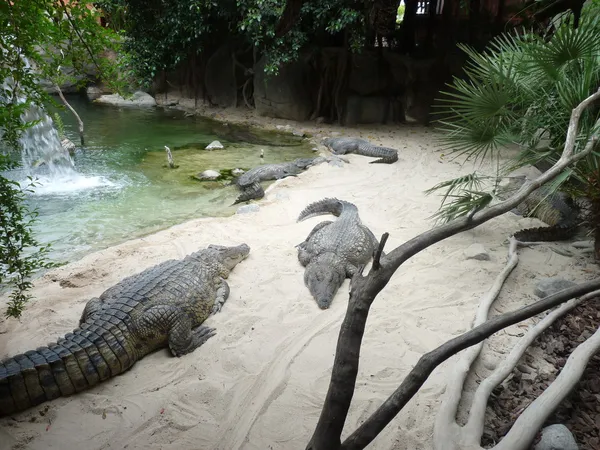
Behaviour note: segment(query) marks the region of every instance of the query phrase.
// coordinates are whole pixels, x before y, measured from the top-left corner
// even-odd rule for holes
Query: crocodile
[[[168,347],[173,356],[179,357],[194,351],[215,334],[215,329],[201,325],[211,314],[219,312],[229,295],[229,286],[225,280],[236,265],[248,256],[250,249],[246,244],[230,247],[212,245],[178,260],[169,260],[124,279],[86,303],[78,327],[55,342],[0,361],[0,416],[10,415],[59,397],[72,395],[126,371],[146,355],[161,348]]]
[[[340,155],[352,153],[360,155],[379,158],[379,159],[370,162],[371,164],[376,163],[382,163],[391,164],[398,161],[398,151],[389,147],[375,146],[365,139],[355,138],[339,137],[341,138],[327,138],[323,139],[322,144],[332,151],[335,155]]]
[[[550,226],[529,228],[517,231],[513,237],[522,242],[553,241],[562,241],[572,238],[580,224],[579,209],[570,196],[563,192],[559,191],[551,193],[545,185],[535,190],[521,203],[516,207],[514,212],[525,217],[535,217]],[[525,176],[514,177],[509,181],[508,186],[503,189],[503,193],[519,189],[526,180]]]
[[[328,309],[335,295],[345,279],[354,276],[362,267],[368,263],[379,244],[377,239],[370,229],[361,223],[356,205],[352,203],[334,198],[326,198],[308,205],[301,213],[298,218],[299,222],[311,217],[323,214],[332,214],[339,217],[335,222],[325,221],[316,225],[309,234],[304,242],[297,245],[299,262],[305,267],[304,282],[307,287],[321,309]]]
[[[264,181],[276,180],[292,176],[296,176],[304,170],[312,166],[320,163],[326,161],[326,157],[314,157],[312,158],[300,158],[290,162],[261,165],[246,172],[236,179],[234,183],[241,192],[241,193],[233,204],[245,202],[255,199],[259,199],[264,197],[265,193],[260,183]]]

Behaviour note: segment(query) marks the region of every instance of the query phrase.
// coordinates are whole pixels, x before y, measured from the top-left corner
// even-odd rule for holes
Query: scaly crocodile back
[[[337,217],[340,217],[342,213],[352,213],[358,215],[358,208],[352,203],[334,198],[327,198],[308,205],[300,214],[297,220],[299,222],[315,216],[327,214],[332,214]]]
[[[369,163],[382,163],[391,164],[398,161],[398,153],[395,149],[373,145],[367,140],[360,138],[355,138],[342,137],[338,138],[327,138],[322,141],[323,145],[331,149],[334,154],[345,154],[352,153],[364,156],[380,158]]]
[[[170,340],[173,336],[186,338],[185,332],[200,325],[212,312],[219,287],[216,281],[227,277],[231,268],[239,261],[225,263],[222,254],[241,260],[249,253],[249,247],[243,244],[235,247],[211,246],[187,256],[181,260],[169,260],[126,278],[86,304],[79,327],[53,343],[0,361],[0,416],[11,414],[59,397],[74,394],[124,372],[146,354],[168,345],[172,352],[177,342]]]

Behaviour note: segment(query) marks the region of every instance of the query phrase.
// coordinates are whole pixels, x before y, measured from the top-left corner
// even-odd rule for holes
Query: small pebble
[[[571,432],[565,425],[559,424],[555,424],[547,427],[542,430],[542,438],[535,446],[533,450],[579,450],[578,446]]]
[[[557,277],[553,277],[551,278],[544,278],[540,280],[534,290],[534,294],[540,298],[544,298],[548,296],[556,293],[563,290],[577,285],[577,283]]]

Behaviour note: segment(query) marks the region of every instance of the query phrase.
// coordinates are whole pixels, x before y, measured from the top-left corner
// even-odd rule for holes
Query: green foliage
[[[278,36],[277,30],[288,2],[284,0],[228,0],[217,2],[213,0],[104,0],[97,3],[106,13],[107,17],[117,17],[125,37],[124,46],[130,56],[130,66],[138,79],[146,85],[150,84],[159,72],[172,70],[182,61],[207,50],[211,51],[225,41],[237,40],[254,46],[260,55],[265,55],[267,62],[264,70],[268,73],[276,73],[281,65],[296,60],[303,48],[325,36],[330,36],[347,31],[349,42],[353,51],[360,51],[364,42],[365,20],[365,4],[361,2],[350,2],[346,0],[306,1],[302,3],[297,17],[284,35]]]
[[[61,140],[65,138],[64,122],[63,122],[61,117],[58,113],[54,113],[52,116],[53,121],[56,129]]]
[[[31,226],[37,214],[26,206],[26,196],[35,184],[33,180],[25,187],[1,175],[5,171],[15,168],[19,164],[7,156],[9,150],[13,154],[19,150],[19,138],[22,132],[35,122],[23,122],[21,118],[31,103],[40,106],[50,102],[58,105],[45,91],[39,80],[44,79],[54,84],[77,81],[77,76],[89,72],[89,67],[95,67],[107,84],[118,92],[123,89],[118,67],[108,59],[100,57],[106,50],[118,47],[118,37],[114,32],[101,28],[97,22],[98,14],[83,3],[70,2],[67,9],[64,0],[0,1],[0,284],[11,291],[7,316],[19,317],[29,296],[28,292],[31,287],[30,279],[36,270],[53,266],[44,259],[49,247],[40,247],[33,235]],[[74,68],[71,72],[64,71],[65,67]]]
[[[496,163],[497,179],[522,166],[556,162],[562,153],[572,109],[600,87],[600,7],[598,3],[589,3],[584,8],[579,26],[575,30],[571,13],[554,22],[555,30],[551,36],[541,36],[526,32],[501,35],[492,42],[483,54],[465,46],[460,47],[470,56],[465,71],[466,79],[455,79],[441,104],[445,119],[439,122],[444,133],[441,139],[445,152],[474,161],[489,157]],[[590,189],[590,176],[600,168],[597,151],[564,172],[552,186],[553,189],[568,188],[577,193],[570,181],[577,180]],[[576,151],[580,151],[591,135],[600,131],[600,108],[596,105],[585,112],[580,122]],[[441,214],[447,221],[472,209],[465,206],[468,192],[453,201],[462,203],[453,208],[446,203],[448,214]],[[499,153],[510,145],[516,145],[520,151],[504,165],[499,163]],[[449,185],[438,185],[430,191],[447,189]],[[473,197],[472,207],[476,207],[479,197]],[[465,192],[471,190],[471,186],[465,185]]]
[[[125,37],[123,45],[128,57],[123,62],[132,72],[142,85],[148,87],[160,71],[173,69],[182,61],[194,54],[198,54],[215,39],[217,33],[226,33],[234,28],[228,22],[234,18],[230,14],[235,13],[235,3],[231,0],[220,1],[210,0],[104,0],[96,3],[110,17],[117,17],[121,32]]]
[[[32,179],[27,186],[22,187],[16,182],[0,176],[0,285],[12,287],[6,312],[7,317],[20,318],[26,302],[32,297],[28,292],[32,285],[30,279],[33,273],[41,268],[49,268],[56,265],[45,260],[49,247],[41,247],[32,234],[31,227],[37,212],[29,210],[25,203],[25,196],[35,184]],[[14,165],[3,155],[0,159],[0,167],[8,168]]]

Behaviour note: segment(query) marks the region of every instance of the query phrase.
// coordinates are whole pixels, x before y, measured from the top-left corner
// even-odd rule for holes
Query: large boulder
[[[235,107],[237,102],[237,93],[236,78],[234,72],[232,53],[233,49],[232,45],[228,43],[218,48],[212,56],[208,59],[205,71],[205,84],[207,93],[212,102],[217,105],[223,107]]]
[[[347,99],[344,115],[344,125],[351,126],[358,124],[391,123],[404,122],[404,111],[402,103],[396,98],[391,98],[384,96],[367,96],[349,95]]]
[[[137,91],[133,93],[132,97],[125,99],[120,94],[102,95],[93,101],[97,103],[117,106],[140,107],[153,107],[157,105],[156,100],[149,94],[142,91]]]
[[[351,62],[352,66],[350,72],[348,83],[348,89],[362,96],[367,96],[385,92],[388,90],[392,77],[388,71],[385,62],[383,65],[375,53],[368,52],[352,55]]]
[[[304,61],[298,61],[281,66],[277,75],[266,75],[264,71],[266,58],[262,57],[254,67],[254,100],[257,112],[264,116],[300,121],[308,120],[313,108],[312,100],[310,94],[310,85],[309,81],[310,67]]]

